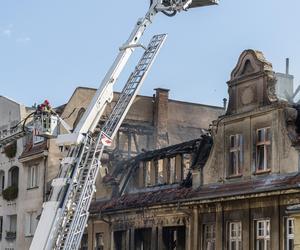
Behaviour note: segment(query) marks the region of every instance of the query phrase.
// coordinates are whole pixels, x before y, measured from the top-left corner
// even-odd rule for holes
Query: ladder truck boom
[[[78,249],[82,235],[86,225],[89,213],[88,211],[95,189],[95,183],[97,175],[101,166],[101,160],[104,148],[110,143],[123,121],[149,70],[166,38],[165,34],[159,35],[155,35],[150,42],[138,64],[126,83],[122,91],[116,104],[98,135],[94,136],[95,129],[108,103],[112,101],[113,95],[113,87],[129,58],[137,47],[143,47],[139,41],[146,29],[152,22],[156,14],[161,12],[168,16],[172,16],[181,11],[195,7],[199,7],[216,4],[218,0],[151,0],[150,7],[144,18],[139,19],[128,39],[125,44],[121,47],[118,55],[103,80],[95,95],[84,114],[72,133],[57,136],[57,144],[64,146],[68,146],[67,156],[62,159],[60,166],[60,171],[56,179],[52,180],[52,187],[48,201],[43,204],[43,210],[30,248],[31,250],[70,249]]]

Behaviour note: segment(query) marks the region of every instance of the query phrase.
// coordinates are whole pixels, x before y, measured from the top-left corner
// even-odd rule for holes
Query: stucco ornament
[[[276,82],[276,78],[273,73],[270,72],[268,76],[267,85],[267,96],[270,102],[274,102],[278,101],[278,98],[276,94],[276,87],[275,89]]]

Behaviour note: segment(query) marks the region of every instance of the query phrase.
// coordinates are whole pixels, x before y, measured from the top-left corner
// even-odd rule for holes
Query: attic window
[[[270,161],[271,163],[271,134],[270,127],[266,127],[268,128],[262,128],[257,130],[256,133],[256,173],[269,171],[271,168]]]
[[[243,137],[241,134],[237,134],[235,135],[231,135],[230,138],[229,166],[228,173],[229,177],[242,175],[240,174],[242,173],[243,157]]]

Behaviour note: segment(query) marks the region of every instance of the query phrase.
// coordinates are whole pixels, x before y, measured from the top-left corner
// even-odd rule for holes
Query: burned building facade
[[[103,178],[103,185],[112,190],[111,197],[96,197],[91,206],[89,224],[85,234],[82,249],[151,250],[160,249],[215,250],[224,249],[228,250],[249,249],[263,250],[296,249],[300,248],[297,231],[299,227],[300,180],[299,167],[299,120],[297,108],[284,101],[279,100],[276,95],[276,78],[271,65],[259,51],[246,50],[241,55],[228,83],[229,95],[229,103],[226,114],[221,116],[212,123],[210,135],[203,134],[200,138],[156,150],[144,152],[120,164],[111,171],[111,175]]]

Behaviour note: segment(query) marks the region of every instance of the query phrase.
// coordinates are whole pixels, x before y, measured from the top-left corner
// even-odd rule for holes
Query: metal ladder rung
[[[68,199],[76,205],[73,217],[68,214],[63,217],[68,223],[68,227],[64,226],[65,231],[68,236],[63,238],[59,238],[56,246],[60,249],[76,249],[80,243],[80,239],[83,233],[84,227],[87,222],[89,206],[95,189],[95,181],[100,167],[100,163],[98,159],[101,159],[102,153],[105,145],[101,144],[101,138],[102,134],[100,133],[96,141],[87,145],[94,147],[93,158],[89,163],[87,162],[81,166],[84,169],[88,169],[88,173],[84,175],[80,172],[77,178],[84,183],[83,187],[77,187],[74,194],[69,192]],[[167,35],[155,35],[152,39],[134,71],[129,78],[122,91],[118,101],[102,129],[108,136],[112,136],[114,132],[120,124],[124,115],[133,99],[136,95],[140,85],[144,79],[145,74],[149,69],[154,59],[165,39]],[[68,189],[72,191],[72,186]],[[97,158],[97,162],[93,160]],[[64,232],[61,228],[60,232]],[[61,233],[63,236],[65,233]]]

